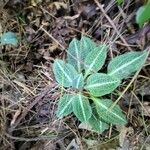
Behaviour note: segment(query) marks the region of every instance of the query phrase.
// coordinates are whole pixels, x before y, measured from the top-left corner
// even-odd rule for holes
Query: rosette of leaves
[[[108,48],[106,44],[102,44],[98,45],[91,40],[87,37],[82,36],[80,40],[74,38],[69,45],[67,52],[67,57],[65,61],[58,59],[55,60],[53,66],[53,70],[56,80],[61,88],[69,88],[69,90],[65,90],[64,94],[60,98],[58,104],[58,108],[56,114],[58,118],[62,118],[72,113],[83,123],[87,124],[92,128],[90,129],[100,133],[109,127],[109,124],[119,125],[123,125],[127,123],[126,116],[118,105],[113,106],[113,100],[104,98],[104,96],[111,93],[121,84],[121,80],[127,78],[131,74],[140,69],[144,63],[148,55],[146,51],[140,52],[129,52],[114,58],[109,62],[107,69],[107,73],[103,73],[99,72],[103,66],[105,62],[107,54]]]

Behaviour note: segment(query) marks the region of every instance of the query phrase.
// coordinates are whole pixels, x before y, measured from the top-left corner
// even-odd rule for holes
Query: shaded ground
[[[9,0],[5,2],[0,2],[0,33],[11,31],[16,33],[20,41],[18,47],[8,46],[1,46],[0,49],[0,149],[4,150],[11,149],[19,150],[38,149],[54,150],[59,149],[92,149],[124,149],[150,149],[150,138],[149,134],[150,128],[150,123],[149,119],[150,115],[150,67],[150,58],[148,58],[146,63],[139,74],[129,87],[128,85],[133,78],[126,79],[119,90],[122,92],[127,90],[121,99],[120,104],[127,116],[129,122],[127,126],[123,128],[117,127],[113,127],[101,134],[94,133],[83,129],[78,128],[80,122],[73,116],[69,116],[62,120],[58,120],[55,115],[55,111],[57,107],[57,101],[60,95],[60,91],[53,76],[52,69],[52,63],[55,58],[64,58],[66,53],[65,51],[71,39],[74,37],[80,38],[82,34],[89,36],[98,43],[106,42],[109,46],[109,55],[108,60],[117,55],[132,50],[149,50],[150,42],[150,25],[148,22],[141,30],[135,22],[135,13],[142,3],[133,1],[126,1],[122,7],[118,6],[114,0],[91,1],[89,0],[84,1],[74,0],[59,1],[41,0],[26,0],[22,1],[18,0]]]

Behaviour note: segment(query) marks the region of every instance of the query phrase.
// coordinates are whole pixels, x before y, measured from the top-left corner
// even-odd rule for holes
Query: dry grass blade
[[[117,34],[126,46],[128,49],[128,50],[132,51],[132,50],[129,46],[125,39],[123,37],[119,32],[116,27],[114,23],[110,18],[105,12],[105,11],[100,3],[96,0],[94,0],[95,2],[102,12],[113,28]]]

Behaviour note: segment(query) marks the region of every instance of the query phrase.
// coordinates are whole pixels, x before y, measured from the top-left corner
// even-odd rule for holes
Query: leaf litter
[[[87,35],[99,43],[105,42],[109,44],[109,57],[107,61],[117,54],[121,54],[128,51],[128,46],[141,50],[149,48],[149,23],[140,29],[135,23],[134,19],[131,21],[128,17],[135,12],[134,2],[125,2],[122,8],[132,26],[134,33],[131,32],[122,18],[122,14],[113,0],[111,1],[104,0],[102,3],[103,8],[111,20],[108,21],[105,15],[100,10],[97,4],[88,0],[84,1],[73,0],[71,1],[62,1],[52,2],[48,0],[44,1],[27,1],[13,0],[11,1],[2,1],[0,13],[0,34],[8,31],[15,32],[19,36],[20,42],[17,48],[9,45],[0,47],[0,94],[1,98],[0,103],[0,143],[2,149],[33,149],[40,143],[44,148],[48,147],[52,149],[61,149],[73,146],[80,149],[94,148],[116,149],[120,146],[119,141],[119,136],[121,132],[115,127],[106,131],[102,134],[98,134],[87,130],[78,128],[80,122],[76,121],[74,116],[71,115],[62,120],[58,120],[55,115],[57,101],[61,93],[56,85],[52,71],[52,63],[55,58],[65,58],[66,52],[60,45],[66,48],[73,37],[81,38],[81,34]],[[123,150],[124,144],[130,148],[145,148],[149,147],[148,141],[149,129],[149,114],[146,113],[149,111],[149,77],[150,72],[149,65],[149,58],[136,80],[124,95],[120,102],[121,106],[128,115],[128,125],[134,132],[127,132],[123,134],[124,140],[120,138]],[[114,23],[117,29],[126,41],[128,45],[124,44],[116,32],[110,24],[110,21]],[[130,79],[124,80],[122,91],[123,91]],[[49,37],[41,28],[42,26],[55,40]],[[116,99],[116,93],[111,96]],[[136,7],[141,4],[137,2]],[[110,4],[114,4],[112,8]],[[75,139],[79,139],[78,143]],[[47,142],[52,144],[51,146]]]

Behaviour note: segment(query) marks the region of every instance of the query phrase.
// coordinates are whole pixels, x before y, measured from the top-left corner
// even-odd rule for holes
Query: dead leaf
[[[42,0],[31,0],[31,5],[35,7],[36,5],[37,7],[37,4],[42,2]]]
[[[125,137],[122,147],[118,147],[117,150],[129,150],[130,149],[129,145],[130,147],[130,143],[128,139],[126,138]]]
[[[24,84],[19,81],[15,80],[12,81],[17,84],[19,86],[23,88],[23,89],[26,93],[30,93],[35,96],[35,93],[32,91]]]
[[[70,150],[70,149],[74,148],[74,150],[80,150],[79,147],[79,146],[75,139],[73,139],[67,147],[66,150]]]
[[[84,129],[92,131],[90,130],[92,130],[90,126],[91,125],[89,125],[85,123],[79,123],[81,124],[77,127],[80,129]]]
[[[143,96],[148,95],[150,95],[150,81],[146,81],[148,82],[143,83],[145,84],[141,83],[144,84],[140,86],[136,91],[136,93],[137,93]]]
[[[137,44],[143,46],[141,47],[149,46],[145,44],[148,44],[150,41],[150,23],[149,23],[135,33],[131,35],[130,35],[127,37],[126,38],[127,43],[130,44]]]
[[[98,142],[97,140],[87,139],[83,139],[85,143],[86,143],[88,147],[91,147],[99,143]]]
[[[128,129],[127,127],[123,126],[118,126],[117,128],[119,131],[120,132],[119,137],[119,145],[122,147],[124,143]]]
[[[81,14],[82,17],[87,19],[87,20],[91,18],[95,15],[97,14],[96,6],[94,5],[88,4],[90,5],[84,6],[83,6]]]
[[[144,102],[143,106],[140,105],[139,107],[139,111],[142,112],[143,115],[145,116],[149,116],[150,118],[150,103],[148,102]]]
[[[55,144],[48,141],[49,142],[43,142],[45,143],[39,142],[41,143],[36,142],[38,143],[34,145],[35,146],[30,149],[33,150],[56,150],[56,145]]]
[[[62,8],[67,9],[67,4],[63,2],[54,2],[50,4],[49,7],[52,8],[54,7],[58,10]]]

